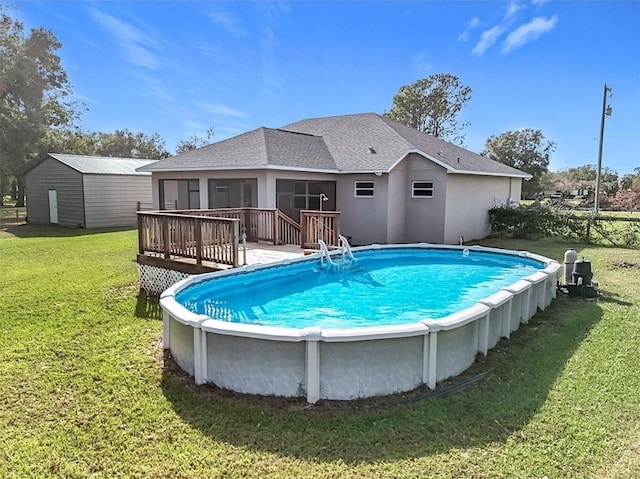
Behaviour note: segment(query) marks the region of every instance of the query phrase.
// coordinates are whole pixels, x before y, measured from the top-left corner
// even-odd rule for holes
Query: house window
[[[432,198],[434,194],[434,183],[430,181],[413,181],[412,184],[412,197],[417,198]]]
[[[368,181],[355,181],[355,197],[374,197],[374,182]]]

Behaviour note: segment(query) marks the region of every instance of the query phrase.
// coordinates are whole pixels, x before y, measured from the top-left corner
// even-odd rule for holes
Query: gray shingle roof
[[[294,170],[315,170],[335,172],[390,172],[408,153],[415,152],[426,156],[452,173],[501,175],[528,178],[528,174],[442,140],[397,123],[375,113],[365,113],[301,120],[278,129],[262,128],[160,161],[140,170],[149,171],[213,170],[279,167]]]
[[[423,153],[452,173],[477,173],[525,177],[530,176],[523,172],[432,136],[395,122],[375,113],[359,114],[303,120],[283,127],[283,129],[308,133],[322,136],[336,159],[339,169],[343,171],[375,170],[390,171],[408,152],[415,151]],[[375,154],[370,152],[369,147],[373,148]]]
[[[137,168],[143,167],[156,162],[158,160],[108,157],[101,157],[85,155],[73,155],[67,154],[49,153],[49,156],[81,173],[86,174],[117,175],[150,175],[146,172],[137,172]]]
[[[163,160],[142,170],[147,171],[200,170],[246,168],[280,167],[294,169],[336,170],[336,165],[325,143],[321,137],[276,129],[262,127],[255,130],[197,149]]]

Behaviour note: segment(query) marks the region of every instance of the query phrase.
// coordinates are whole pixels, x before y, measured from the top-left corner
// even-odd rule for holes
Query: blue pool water
[[[544,263],[529,258],[489,252],[415,248],[397,248],[359,251],[355,253],[357,264],[348,271],[339,271],[329,268],[321,269],[319,260],[307,261],[234,274],[211,279],[185,288],[176,295],[176,300],[191,311],[219,320],[291,328],[319,327],[323,329],[391,325],[416,322],[425,319],[438,319],[465,308],[530,274],[545,267]]]

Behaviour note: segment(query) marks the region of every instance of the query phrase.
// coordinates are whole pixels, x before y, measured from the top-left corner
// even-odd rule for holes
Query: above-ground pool
[[[180,367],[193,376],[197,384],[210,383],[239,392],[305,398],[311,403],[321,399],[352,399],[404,392],[424,384],[433,389],[437,382],[460,373],[473,363],[477,353],[484,353],[550,303],[555,294],[559,263],[531,253],[476,247],[421,245],[375,245],[353,249],[353,260],[343,251],[335,251],[329,261],[321,253],[294,260],[195,276],[179,282],[163,293],[160,303],[164,312],[164,344]]]

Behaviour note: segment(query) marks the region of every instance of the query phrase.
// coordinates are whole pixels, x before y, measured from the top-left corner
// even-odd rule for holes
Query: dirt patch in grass
[[[640,270],[640,262],[628,261],[615,261],[610,264],[611,269],[636,269]]]

